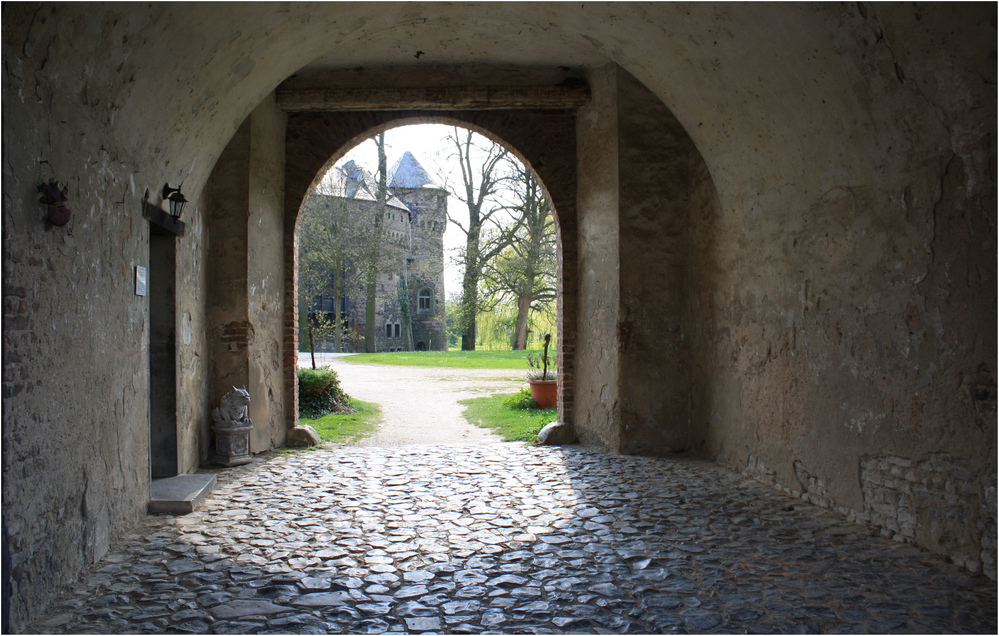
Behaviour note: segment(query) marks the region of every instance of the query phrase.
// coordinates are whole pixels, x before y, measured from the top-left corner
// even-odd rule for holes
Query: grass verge
[[[525,356],[531,353],[539,354],[539,351],[438,351],[369,353],[346,356],[340,359],[348,363],[381,364],[407,366],[421,366],[465,368],[517,369],[526,371],[529,367]]]
[[[350,398],[351,405],[356,409],[356,413],[344,414],[330,413],[315,419],[300,418],[300,424],[312,426],[323,441],[328,442],[347,444],[352,444],[370,435],[377,430],[377,425],[381,418],[381,411],[378,405]]]
[[[525,409],[513,408],[508,405],[510,395],[500,394],[492,396],[462,400],[458,403],[468,406],[462,414],[471,424],[484,428],[490,428],[503,437],[503,441],[522,441],[531,442],[535,441],[538,433],[549,422],[557,420],[557,407],[546,409]]]

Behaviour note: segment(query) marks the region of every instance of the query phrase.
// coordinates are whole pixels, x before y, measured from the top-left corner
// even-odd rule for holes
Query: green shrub
[[[299,385],[299,410],[301,415],[312,418],[328,413],[351,413],[355,411],[350,404],[350,398],[345,394],[340,386],[336,372],[326,366],[315,369],[303,368],[298,371]]]
[[[531,396],[530,389],[524,388],[518,392],[507,397],[502,404],[508,408],[518,410],[538,409],[538,404]]]

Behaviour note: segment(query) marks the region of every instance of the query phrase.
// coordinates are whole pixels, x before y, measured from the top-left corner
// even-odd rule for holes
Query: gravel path
[[[356,364],[344,361],[343,356],[317,355],[317,364],[327,364],[338,373],[343,389],[352,397],[377,404],[382,408],[383,420],[375,434],[358,443],[362,446],[397,446],[413,444],[480,444],[501,442],[499,436],[468,423],[462,415],[464,407],[457,401],[500,393],[512,393],[527,385],[520,371],[505,369],[472,369]],[[300,366],[311,364],[307,355],[300,358]]]

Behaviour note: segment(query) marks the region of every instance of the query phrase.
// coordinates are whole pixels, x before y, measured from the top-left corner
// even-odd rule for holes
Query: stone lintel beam
[[[143,217],[156,226],[152,233],[157,234],[167,233],[176,236],[184,236],[185,230],[185,224],[181,221],[172,217],[166,212],[152,204],[147,201],[143,201]]]
[[[587,85],[559,85],[553,86],[509,87],[458,87],[351,89],[320,88],[312,89],[277,89],[276,96],[278,107],[287,112],[315,111],[384,111],[407,110],[441,111],[446,110],[502,110],[525,109],[570,110],[578,108],[590,101],[590,91]]]

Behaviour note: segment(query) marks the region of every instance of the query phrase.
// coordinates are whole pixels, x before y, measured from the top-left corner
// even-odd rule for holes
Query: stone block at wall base
[[[555,421],[548,424],[539,432],[538,437],[539,443],[545,445],[558,445],[573,444],[578,440],[573,426],[569,424]]]
[[[299,425],[288,430],[286,437],[286,445],[289,447],[307,447],[320,445],[322,441],[315,429],[308,425]]]

